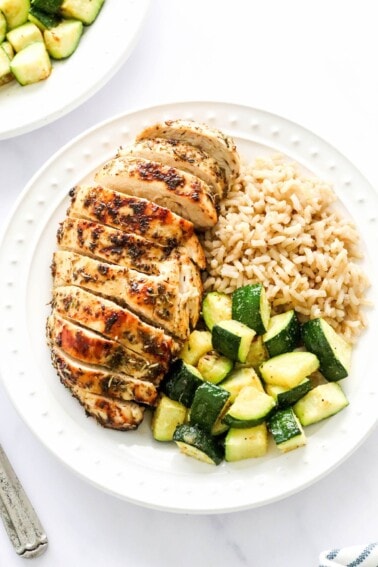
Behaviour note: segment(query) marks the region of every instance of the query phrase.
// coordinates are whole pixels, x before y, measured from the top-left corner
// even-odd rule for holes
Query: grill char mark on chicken
[[[223,171],[228,184],[237,177],[240,167],[240,161],[234,141],[217,129],[210,128],[206,125],[189,120],[182,120],[170,120],[147,127],[137,137],[137,141],[148,139],[162,138],[166,140],[189,143],[214,158]]]
[[[149,364],[144,357],[127,349],[120,344],[73,322],[63,318],[55,312],[47,319],[47,336],[51,348],[57,348],[79,361],[104,367],[114,372],[120,372],[133,377],[151,382],[158,386],[167,369],[166,365],[158,363]]]
[[[198,177],[211,188],[217,201],[222,198],[226,189],[226,185],[224,173],[215,160],[207,155],[204,151],[189,144],[173,140],[154,138],[156,139],[144,139],[139,142],[133,144],[119,149],[116,157],[128,156],[146,159],[161,163],[166,166],[182,170]]]
[[[156,245],[142,237],[109,227],[90,220],[67,217],[61,224],[57,236],[58,245],[64,250],[70,250],[122,266],[129,267],[147,274],[159,274],[161,262],[165,261],[171,254],[171,249]]]
[[[100,366],[88,365],[70,358],[68,355],[59,349],[52,347],[51,352],[53,364],[60,376],[64,378],[65,382],[85,390],[89,390],[94,394],[107,396],[125,401],[134,401],[148,405],[153,405],[156,403],[158,392],[156,388],[152,383],[128,376],[122,373],[116,373]]]
[[[155,203],[171,210],[182,217],[190,221],[199,229],[203,230],[213,227],[217,221],[217,213],[214,196],[209,186],[193,175],[178,169],[145,159],[128,156],[120,156],[109,161],[96,173],[95,178],[97,182],[106,187],[140,198],[148,198]]]
[[[60,315],[99,333],[110,339],[117,341],[131,351],[141,354],[150,363],[160,363],[168,366],[173,355],[177,353],[179,346],[174,340],[160,329],[144,322],[135,314],[113,302],[74,286],[57,287],[53,292],[52,308]]]
[[[68,216],[93,220],[108,226],[120,229],[126,233],[138,235],[155,244],[165,247],[170,250],[182,248],[200,269],[204,269],[206,265],[204,252],[194,231],[193,224],[167,209],[145,199],[133,197],[96,185],[82,185],[71,191],[71,205],[68,211]]]

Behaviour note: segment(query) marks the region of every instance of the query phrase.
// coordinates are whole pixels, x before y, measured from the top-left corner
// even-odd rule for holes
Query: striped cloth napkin
[[[378,542],[376,542],[371,544],[344,548],[325,551],[320,554],[319,561],[319,567],[378,567]]]

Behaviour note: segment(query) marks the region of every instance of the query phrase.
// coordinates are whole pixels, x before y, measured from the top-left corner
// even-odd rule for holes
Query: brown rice
[[[253,165],[243,166],[241,175],[231,188],[228,195],[221,204],[218,223],[213,229],[206,232],[202,238],[208,264],[204,285],[206,291],[213,290],[231,293],[237,288],[248,283],[261,282],[265,286],[274,314],[294,307],[301,319],[323,317],[350,342],[354,342],[366,324],[361,307],[366,303],[364,298],[368,282],[360,265],[359,236],[353,224],[337,212],[333,204],[337,199],[331,187],[318,179],[312,178],[301,173],[298,166],[277,157],[257,159]]]

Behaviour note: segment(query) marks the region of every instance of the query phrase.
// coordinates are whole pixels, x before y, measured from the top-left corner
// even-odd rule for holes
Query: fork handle
[[[0,444],[0,514],[9,537],[18,555],[25,558],[32,558],[41,555],[46,549],[48,543],[46,534],[35,511],[3,449]]]

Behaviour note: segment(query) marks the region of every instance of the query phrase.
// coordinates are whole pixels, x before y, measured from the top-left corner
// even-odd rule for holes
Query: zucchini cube
[[[268,435],[266,423],[263,423],[254,427],[239,429],[231,428],[227,434],[225,440],[225,460],[229,462],[233,462],[251,458],[258,458],[266,455],[268,448]]]
[[[320,362],[320,371],[328,381],[337,381],[346,377],[350,372],[352,348],[341,336],[337,334],[331,326],[323,318],[318,318],[306,322],[302,327],[302,338],[307,350],[315,354],[318,358]]]
[[[295,387],[307,377],[319,368],[319,360],[313,353],[301,351],[295,351],[293,352],[285,353],[269,359],[261,364],[259,368],[262,377],[265,383],[277,385],[290,389]]]
[[[329,417],[339,412],[346,407],[349,403],[342,389],[338,383],[334,382],[319,385],[309,392],[294,405],[294,411],[303,426],[311,425]]]
[[[255,335],[255,331],[238,321],[232,320],[226,320],[214,325],[212,332],[212,344],[213,348],[231,360],[245,363],[253,339]]]
[[[213,349],[211,333],[207,331],[194,330],[190,335],[188,339],[181,350],[179,357],[184,360],[188,364],[195,366],[198,364],[200,358],[207,353]]]
[[[185,423],[187,414],[187,408],[179,402],[172,400],[163,394],[161,394],[154,412],[151,426],[154,439],[163,442],[172,441],[174,432],[177,426]]]
[[[282,410],[279,410],[273,414],[267,422],[268,428],[272,435],[277,447],[281,452],[285,453],[305,445],[307,441],[301,425],[292,408],[287,408]]]

